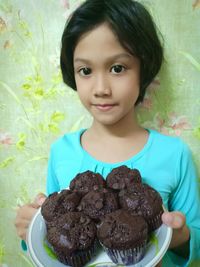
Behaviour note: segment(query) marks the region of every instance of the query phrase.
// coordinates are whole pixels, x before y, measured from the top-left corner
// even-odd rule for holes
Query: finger
[[[182,228],[185,224],[186,223],[185,216],[180,212],[164,212],[162,215],[162,219],[163,223],[164,223],[169,226],[173,228],[174,229],[178,229]]]
[[[25,205],[19,208],[18,208],[17,212],[16,221],[24,220],[28,220],[32,219],[32,218],[35,214],[37,212],[37,208],[32,206],[32,204],[27,204],[29,205]]]
[[[43,193],[39,193],[35,198],[32,204],[33,204],[33,206],[37,207],[37,208],[42,206],[42,205],[44,202],[46,198],[46,197]]]
[[[30,222],[29,220],[20,220],[18,221],[16,220],[15,224],[17,235],[21,238],[25,240],[26,240],[26,236],[27,230],[29,226]]]
[[[17,231],[17,232],[21,232],[20,233],[24,230],[27,231],[25,230],[29,227],[30,221],[26,220],[22,220],[20,221],[16,221],[15,224]]]
[[[37,209],[34,209],[30,207],[25,209],[24,210],[22,213],[21,211],[18,213],[14,223],[15,225],[18,236],[25,240],[24,237],[26,234],[28,228],[30,224],[30,222],[37,211]],[[25,211],[25,215],[24,212]]]
[[[26,232],[26,230],[28,229],[21,231],[17,231],[17,235],[23,240],[26,241],[27,230]]]
[[[22,240],[26,241],[27,237],[28,228],[20,228],[22,229],[17,229],[17,234]]]

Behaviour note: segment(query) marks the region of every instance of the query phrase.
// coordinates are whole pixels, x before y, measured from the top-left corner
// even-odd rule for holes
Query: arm
[[[55,157],[54,146],[52,145],[50,150],[50,154],[48,162],[47,176],[46,189],[47,195],[49,195],[53,193],[53,192],[57,192],[60,191],[60,187],[56,176],[55,169]]]
[[[169,247],[171,249],[177,254],[180,256],[187,258],[189,257],[190,249],[189,245],[190,235],[190,231],[186,224],[186,219],[184,215],[180,212],[164,212],[162,216],[163,223],[164,223],[169,226],[173,229],[172,240]]]
[[[188,148],[183,142],[180,143],[181,155],[177,161],[176,172],[176,189],[172,192],[169,204],[169,212],[163,214],[162,218],[164,223],[165,223],[173,228],[173,232],[172,241],[170,245],[172,259],[174,252],[176,256],[181,256],[184,262],[184,266],[188,266],[194,259],[200,259],[200,204],[199,189],[199,185],[197,181],[197,177],[192,158],[191,154]]]
[[[31,203],[26,204],[18,208],[16,217],[15,221],[15,225],[18,236],[24,240],[26,240],[26,233],[30,223],[33,217],[37,211],[40,206],[41,208],[41,206],[46,198],[47,197],[43,194],[41,193],[36,196],[35,200]],[[47,182],[47,192],[48,196],[51,192],[59,191],[59,189],[54,169],[54,165],[52,149],[50,151],[50,156],[48,161]]]
[[[41,206],[45,199],[46,198],[44,194],[41,193],[37,195],[33,203],[26,204],[18,208],[16,217],[15,221],[15,225],[18,236],[24,240],[26,240],[26,236],[27,230],[29,226],[30,222],[40,206]]]

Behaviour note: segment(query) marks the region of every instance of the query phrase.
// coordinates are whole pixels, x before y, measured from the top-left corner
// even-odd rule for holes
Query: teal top
[[[167,136],[153,130],[149,130],[149,137],[147,143],[139,153],[130,158],[125,161],[116,163],[107,163],[97,160],[81,147],[81,136],[85,129],[79,131],[67,134],[58,139],[51,147],[48,166],[47,185],[47,195],[52,193],[69,187],[70,181],[79,173],[89,170],[100,174],[105,178],[112,169],[121,165],[125,165],[131,168],[136,168],[140,171],[143,181],[157,190],[160,194],[163,200],[165,207],[170,211],[178,210],[186,215],[187,226],[189,226],[191,235],[190,242],[190,256],[187,260],[177,255],[171,251],[167,252],[163,259],[163,266],[169,267],[182,266],[188,266],[191,261],[195,259],[200,259],[200,199],[198,189],[197,178],[190,150],[187,146],[180,138]]]

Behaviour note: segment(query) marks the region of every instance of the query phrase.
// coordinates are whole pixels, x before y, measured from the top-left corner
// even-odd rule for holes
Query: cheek
[[[80,78],[81,77],[79,77],[75,75],[76,88],[79,96],[83,90],[83,81],[82,83]]]
[[[86,98],[86,93],[85,95],[84,90],[82,90],[78,89],[78,86],[77,88],[77,92],[80,100],[81,100],[82,103],[85,102]]]
[[[78,79],[76,79],[76,83],[77,93],[80,99],[80,100],[85,107],[85,103],[86,104],[88,97],[88,86],[85,85],[84,82],[83,82]]]
[[[139,96],[139,90],[140,90],[139,86],[139,82],[137,80],[133,79],[129,78],[131,79],[120,80],[116,83],[116,87],[115,88],[117,89],[119,97],[122,96],[120,97],[128,100],[126,101],[133,100]]]

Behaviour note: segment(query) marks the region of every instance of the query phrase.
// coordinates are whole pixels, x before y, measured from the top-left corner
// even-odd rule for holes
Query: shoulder
[[[195,168],[192,153],[189,147],[185,142],[184,140],[177,136],[169,136],[158,132],[153,130],[150,130],[152,137],[151,147],[150,152],[151,150],[150,155],[153,160],[159,161],[160,167],[163,163],[163,166],[169,170],[169,169],[173,170],[172,177],[176,177],[174,181],[178,183],[178,181],[184,177],[191,176],[195,177]],[[185,174],[188,173],[188,175]]]
[[[51,146],[54,150],[55,149],[61,146],[72,143],[79,142],[80,140],[81,134],[82,134],[84,130],[82,129],[74,132],[67,133],[60,137],[51,144]]]
[[[172,162],[181,162],[183,159],[188,160],[192,160],[192,155],[191,151],[189,147],[185,142],[184,140],[177,136],[169,136],[154,130],[150,130],[151,145],[150,148],[152,156],[155,155],[159,155],[160,161],[162,157],[164,160],[168,160]]]
[[[152,138],[152,144],[157,146],[157,147],[161,149],[166,149],[167,151],[171,151],[170,150],[174,152],[180,153],[184,152],[189,151],[188,145],[179,137],[177,136],[172,136],[166,135],[155,130],[149,130],[151,134]]]
[[[65,134],[64,135],[60,137],[51,144],[50,153],[56,155],[65,155],[71,152],[72,151],[76,151],[81,149],[81,145],[80,141],[81,135],[84,131],[84,129],[82,129],[77,131]]]

